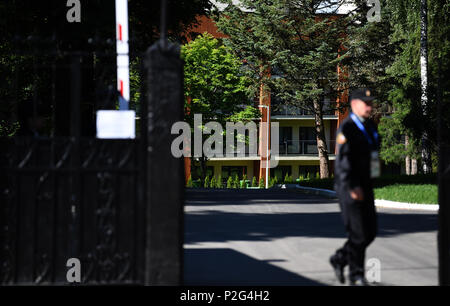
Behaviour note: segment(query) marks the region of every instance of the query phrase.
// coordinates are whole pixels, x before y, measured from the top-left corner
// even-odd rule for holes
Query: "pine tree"
[[[223,186],[221,185],[223,184],[222,181],[222,177],[223,176],[219,175],[216,186],[216,188],[220,188],[220,190]]]
[[[277,175],[275,175],[274,178],[274,183],[273,181],[274,185],[275,185],[279,183],[279,181]]]
[[[250,186],[254,187],[258,187],[257,182],[256,176],[253,176],[252,183],[252,185]]]
[[[326,108],[346,108],[346,105],[325,105],[325,96],[329,96],[331,101],[335,101],[335,97],[348,88],[348,84],[343,84],[341,78],[336,78],[337,67],[344,61],[349,61],[354,48],[346,48],[351,38],[343,33],[350,33],[352,28],[366,18],[367,7],[361,4],[353,15],[335,15],[343,1],[310,0],[303,2],[283,0],[277,1],[255,0],[242,0],[237,4],[224,0],[218,0],[228,4],[227,9],[216,17],[218,29],[229,37],[223,40],[241,59],[247,61],[246,70],[254,81],[251,87],[254,93],[258,93],[261,88],[265,91],[271,91],[282,103],[311,113],[314,118],[321,177],[329,177],[329,159],[323,117]],[[329,14],[319,14],[318,9],[328,7]],[[280,78],[272,78],[275,73]]]
[[[241,188],[247,188],[247,176],[245,173],[243,176]]]
[[[259,188],[265,188],[265,182],[263,177],[260,177],[259,182]]]
[[[236,175],[233,181],[233,183],[232,188],[234,189],[238,189],[240,188],[240,184],[239,177]]]
[[[233,180],[231,176],[232,175],[230,175],[227,180],[227,188],[229,189],[233,188]]]
[[[210,182],[210,188],[216,188],[217,186],[217,182],[215,176],[213,176]]]

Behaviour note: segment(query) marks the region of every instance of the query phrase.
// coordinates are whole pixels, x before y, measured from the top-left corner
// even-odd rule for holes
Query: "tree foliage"
[[[328,151],[323,120],[325,110],[348,106],[335,103],[337,96],[350,86],[348,80],[344,80],[337,75],[338,66],[344,63],[355,65],[359,50],[363,47],[362,41],[357,41],[356,29],[368,23],[361,17],[368,11],[364,1],[355,1],[359,4],[351,14],[336,14],[345,1],[327,1],[317,0],[297,1],[243,0],[236,4],[229,0],[220,0],[228,6],[224,11],[216,13],[216,20],[219,30],[229,36],[224,41],[246,64],[246,73],[253,79],[252,87],[254,94],[259,93],[261,87],[279,99],[282,107],[289,106],[312,113],[315,118],[315,128],[320,162],[321,176],[328,177],[329,173]],[[332,102],[326,105],[327,98]],[[355,76],[353,84],[358,80]]]
[[[249,79],[242,74],[242,62],[230,52],[229,48],[223,45],[218,39],[214,38],[209,34],[205,33],[182,47],[182,57],[185,63],[184,68],[184,75],[185,81],[184,90],[186,99],[185,104],[186,111],[185,116],[186,121],[193,122],[193,118],[194,114],[202,114],[204,120],[213,120],[223,124],[231,118],[235,119],[237,118],[244,119],[254,115],[254,108],[251,106],[252,102],[248,97],[247,91]]]
[[[450,74],[450,69],[448,61],[450,48],[449,36],[450,31],[449,20],[449,12],[450,4],[446,1],[428,1],[428,20],[429,24],[428,33],[428,77],[429,93],[428,104],[425,108],[421,105],[420,50],[420,0],[407,1],[403,0],[395,0],[387,3],[387,14],[385,23],[391,26],[389,34],[389,43],[394,49],[391,64],[386,67],[386,79],[391,80],[387,90],[387,102],[392,108],[391,118],[382,120],[380,124],[380,135],[384,138],[381,153],[381,157],[388,162],[399,162],[401,157],[410,156],[414,158],[420,158],[421,144],[420,140],[425,132],[428,137],[433,154],[437,154],[438,142],[437,144],[438,94],[442,94],[443,102],[441,115],[444,122],[441,128],[448,131],[450,126],[449,97],[449,79],[442,76]],[[407,148],[401,141],[400,135],[405,135],[409,137],[409,144]],[[387,33],[379,33],[380,36]]]

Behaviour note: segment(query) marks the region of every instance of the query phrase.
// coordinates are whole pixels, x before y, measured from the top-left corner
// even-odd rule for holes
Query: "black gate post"
[[[441,69],[442,65],[438,65],[437,116],[437,128],[439,161],[438,170],[438,191],[439,213],[438,243],[439,265],[439,284],[448,286],[450,283],[450,145],[449,141],[450,133],[450,127],[448,126],[448,122],[444,122],[442,115],[444,109],[443,106],[443,92],[441,76]],[[438,62],[442,63],[441,57]]]
[[[439,256],[439,284],[448,286],[450,283],[450,157],[450,151],[449,146],[441,145],[439,163],[440,163],[439,176],[439,184],[438,188],[439,192],[439,230],[438,234]]]
[[[437,132],[439,161],[438,170],[438,186],[439,208],[438,250],[439,258],[439,284],[442,286],[450,286],[450,144],[449,140],[450,134],[450,128],[447,122],[444,123],[442,115],[444,109],[442,100],[443,96],[441,65],[438,65],[437,100]],[[442,59],[439,57],[437,62],[442,63]]]
[[[145,285],[178,285],[182,283],[183,243],[183,212],[184,190],[183,159],[174,157],[171,152],[171,144],[176,135],[171,135],[171,128],[174,123],[183,120],[183,68],[179,46],[166,41],[163,34],[161,39],[149,48],[145,56],[145,66],[148,79],[145,119],[147,128],[146,133],[142,136],[146,142],[147,166],[146,199],[147,210],[146,217]]]

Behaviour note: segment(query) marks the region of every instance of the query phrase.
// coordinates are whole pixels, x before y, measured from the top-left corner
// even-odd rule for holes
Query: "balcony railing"
[[[284,105],[276,105],[272,108],[271,115],[274,116],[313,116],[313,113],[311,112],[297,107]],[[323,111],[323,115],[335,115],[335,111],[326,107]]]
[[[279,147],[279,155],[318,155],[317,144],[317,140],[287,140],[280,142]],[[329,154],[334,154],[335,150],[336,140],[326,140],[327,148]]]
[[[278,155],[283,156],[306,155],[314,156],[318,155],[317,144],[317,140],[287,140],[279,142],[278,151],[279,149]],[[336,140],[326,140],[327,148],[329,154],[335,154],[335,150]],[[257,149],[258,153],[254,154],[249,154],[249,147],[247,143],[245,146],[245,152],[242,157],[257,157],[261,156],[260,148],[258,145]],[[223,157],[238,157],[237,153],[229,155],[227,155],[225,144],[223,150]],[[237,150],[232,145],[231,150]],[[263,155],[266,149],[264,148]],[[273,155],[275,153],[272,149]]]

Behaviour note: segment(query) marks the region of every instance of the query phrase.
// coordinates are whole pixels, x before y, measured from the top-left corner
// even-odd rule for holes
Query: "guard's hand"
[[[364,197],[364,195],[363,191],[361,187],[357,187],[352,190],[350,190],[350,195],[353,200],[359,201],[363,201]]]

